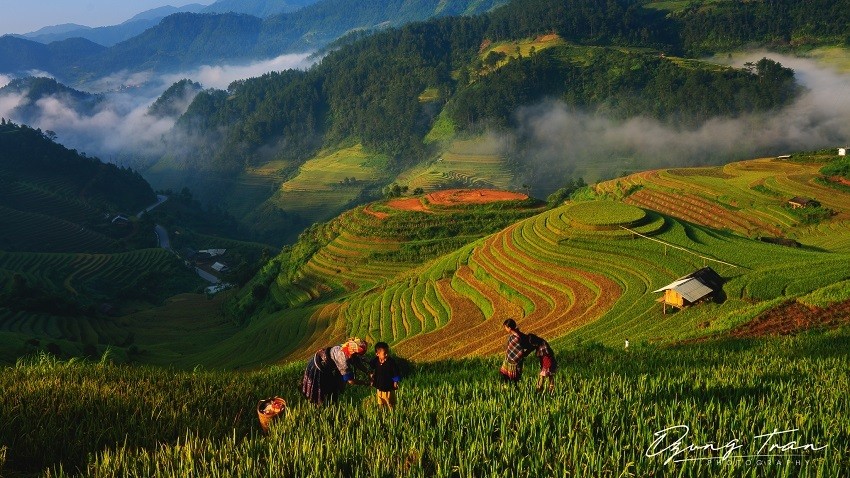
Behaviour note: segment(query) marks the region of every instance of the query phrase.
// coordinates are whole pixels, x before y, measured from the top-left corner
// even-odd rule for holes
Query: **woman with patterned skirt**
[[[349,339],[343,344],[321,349],[308,361],[301,384],[302,394],[311,402],[317,405],[321,405],[335,399],[338,394],[344,390],[346,384],[356,384],[354,366],[366,372],[367,370],[360,358],[367,352],[368,345],[366,341],[356,337]]]
[[[512,319],[506,319],[503,324],[505,331],[509,333],[507,343],[506,356],[500,369],[500,372],[504,380],[513,383],[517,383],[521,377],[523,366],[523,361],[529,347],[527,336],[518,329],[516,322]]]

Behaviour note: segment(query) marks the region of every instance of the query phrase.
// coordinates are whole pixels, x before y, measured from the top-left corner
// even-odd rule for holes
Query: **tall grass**
[[[555,395],[538,395],[531,390],[537,365],[528,361],[525,378],[518,387],[508,387],[497,381],[497,358],[413,364],[399,393],[399,406],[392,412],[376,409],[371,389],[350,388],[336,405],[315,409],[296,394],[302,363],[252,372],[196,371],[190,372],[75,362],[59,362],[43,356],[0,371],[0,448],[8,447],[7,469],[37,472],[50,477],[89,476],[339,476],[350,477],[421,476],[840,476],[850,465],[850,380],[848,376],[850,332],[760,341],[719,342],[670,348],[637,347],[627,352],[594,346],[558,353],[562,369]],[[774,443],[812,444],[826,449],[796,457],[778,451],[760,462],[737,458],[664,464],[669,454],[646,456],[657,431],[676,425],[689,425],[691,433],[683,444],[725,444],[737,438],[746,446],[737,454],[754,453],[755,436],[775,430],[798,430]],[[291,405],[266,438],[260,434],[253,408],[258,399],[279,393]],[[717,457],[719,453],[689,452],[679,458]]]

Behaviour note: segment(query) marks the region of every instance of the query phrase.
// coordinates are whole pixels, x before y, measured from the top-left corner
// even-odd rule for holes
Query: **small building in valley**
[[[838,155],[841,156],[846,156],[846,153],[848,148],[838,148]]]
[[[228,266],[223,263],[219,262],[216,262],[210,267],[214,270],[221,273],[228,272],[229,270]]]
[[[663,303],[663,309],[665,314],[668,305],[676,308],[681,309],[708,299],[714,298],[718,292],[722,290],[723,279],[711,267],[704,267],[669,284],[653,292],[657,293],[664,292],[663,296],[656,301]]]
[[[199,250],[198,253],[204,253],[209,254],[210,257],[214,257],[223,255],[225,254],[227,250],[225,249],[206,249],[204,250]]]
[[[788,200],[788,204],[794,209],[812,207],[817,207],[820,205],[818,201],[810,198],[800,197],[794,197]]]

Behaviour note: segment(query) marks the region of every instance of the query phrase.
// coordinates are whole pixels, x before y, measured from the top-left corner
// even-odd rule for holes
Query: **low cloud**
[[[7,93],[0,96],[0,116],[35,127],[56,132],[58,141],[64,145],[119,164],[143,167],[167,152],[164,138],[173,128],[178,116],[164,117],[147,115],[149,107],[167,88],[180,79],[187,78],[200,83],[205,87],[223,89],[236,80],[259,76],[268,72],[296,68],[307,68],[310,64],[307,54],[281,56],[273,59],[245,65],[204,66],[190,71],[158,76],[150,72],[121,72],[90,82],[83,87],[86,91],[101,94],[96,106],[85,111],[74,107],[74,102],[63,95],[55,95],[39,99],[33,104],[26,103],[25,95]],[[176,111],[185,111],[194,97],[193,92],[177,100]],[[7,85],[13,78],[0,75],[0,85]],[[44,72],[29,72],[35,76],[52,76]]]
[[[1,88],[7,85],[11,82],[13,78],[9,76],[1,74],[0,75],[0,88]]]
[[[197,69],[163,77],[169,85],[183,78],[189,78],[200,83],[207,88],[226,89],[233,81],[260,76],[268,72],[292,69],[304,69],[310,66],[313,62],[309,60],[310,54],[288,54],[272,59],[244,65],[203,66]]]
[[[618,121],[600,115],[575,110],[559,101],[549,101],[519,110],[516,115],[518,127],[515,133],[522,151],[508,150],[510,154],[522,157],[528,165],[529,179],[543,192],[560,186],[567,178],[582,176],[589,180],[598,180],[635,170],[663,167],[721,164],[729,161],[844,145],[850,142],[850,76],[819,65],[810,60],[765,53],[754,53],[738,62],[755,61],[766,56],[794,69],[798,80],[806,89],[792,104],[777,111],[746,115],[736,118],[715,118],[695,128],[676,127],[651,118],[639,117]]]

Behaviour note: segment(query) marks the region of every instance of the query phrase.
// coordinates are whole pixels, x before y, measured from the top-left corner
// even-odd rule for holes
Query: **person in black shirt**
[[[377,389],[377,400],[379,407],[385,406],[392,410],[396,403],[395,389],[397,390],[401,378],[398,366],[393,358],[389,354],[389,345],[385,342],[378,342],[375,346],[375,358],[371,360],[370,365],[373,369],[372,378],[372,386]]]

